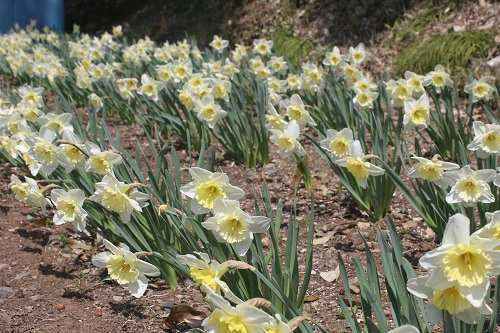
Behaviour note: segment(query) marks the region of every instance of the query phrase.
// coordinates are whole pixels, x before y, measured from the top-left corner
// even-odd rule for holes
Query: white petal
[[[131,293],[134,297],[139,298],[144,294],[146,290],[148,285],[148,281],[144,274],[140,273],[137,279],[133,282],[126,284],[125,286]]]
[[[457,245],[462,243],[469,246],[469,227],[470,223],[469,219],[465,216],[459,213],[457,213],[450,218],[447,225],[445,229],[442,241],[442,245]]]
[[[160,271],[157,267],[152,264],[139,259],[135,262],[135,264],[136,268],[141,272],[146,275],[151,276],[158,276],[160,275]]]
[[[100,268],[104,268],[107,266],[107,262],[106,261],[109,256],[109,252],[102,252],[92,258],[92,264]]]

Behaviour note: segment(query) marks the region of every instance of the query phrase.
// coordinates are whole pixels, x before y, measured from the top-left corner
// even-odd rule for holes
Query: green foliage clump
[[[434,36],[427,40],[413,43],[397,57],[396,64],[397,68],[397,72],[402,73],[407,70],[419,73],[425,73],[433,70],[438,63],[449,68],[453,71],[464,69],[475,59],[482,58],[486,58],[495,43],[491,36],[483,32],[471,30],[469,31],[453,32],[443,35]]]
[[[285,30],[279,30],[276,34],[274,40],[274,45],[273,49],[275,54],[284,57],[289,60],[291,64],[296,65],[303,61],[306,58],[313,47],[312,43],[308,40],[307,40],[292,36]]]

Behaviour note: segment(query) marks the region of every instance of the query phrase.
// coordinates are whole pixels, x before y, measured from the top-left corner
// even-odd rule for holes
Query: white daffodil
[[[244,303],[240,303],[233,307],[230,303],[221,296],[214,292],[207,286],[205,286],[207,297],[216,309],[202,323],[204,330],[208,333],[220,333],[224,332],[228,333],[239,332],[265,333],[269,323],[275,320],[269,314],[253,306]]]
[[[44,176],[51,174],[59,165],[61,163],[66,164],[67,162],[59,147],[55,146],[53,143],[57,135],[48,127],[43,126],[40,130],[39,136],[32,136],[25,139],[25,143],[29,146],[28,154],[32,159],[37,161],[41,166],[40,170]]]
[[[203,284],[208,286],[216,293],[220,294],[220,279],[227,271],[229,267],[221,267],[219,262],[210,259],[210,257],[205,253],[195,252],[196,256],[192,254],[182,255],[177,255],[176,258],[181,264],[184,264],[190,267],[190,274],[197,287],[203,286]]]
[[[101,175],[104,175],[108,173],[113,171],[114,165],[122,164],[123,160],[122,156],[116,153],[107,151],[103,152],[101,150],[97,145],[89,141],[85,143],[86,150],[89,155],[88,159],[85,166],[85,171],[89,172],[93,171]]]
[[[141,77],[141,82],[142,86],[137,89],[137,94],[146,96],[150,99],[154,101],[158,101],[158,92],[164,88],[165,84],[161,81],[157,81],[147,75],[148,74],[143,74]]]
[[[232,200],[237,200],[243,198],[245,194],[244,191],[237,187],[230,185],[227,174],[217,172],[213,173],[204,169],[196,167],[192,167],[189,171],[193,181],[190,183],[180,188],[181,193],[192,199],[190,207],[193,212],[197,214],[204,214],[209,212],[213,207],[214,201],[218,198]]]
[[[54,224],[59,225],[69,222],[79,231],[81,232],[85,229],[86,225],[85,219],[88,214],[83,208],[83,204],[86,198],[84,192],[79,189],[72,189],[66,192],[64,189],[55,189],[51,191],[50,198],[54,204],[57,211],[53,217]]]
[[[480,100],[488,100],[492,98],[492,96],[496,91],[496,89],[488,83],[492,80],[489,76],[486,76],[479,80],[479,81],[475,79],[469,84],[464,87],[464,91],[469,94],[472,98],[472,102],[474,103]]]
[[[271,322],[268,326],[266,330],[266,333],[292,333],[292,331],[288,325],[282,320],[280,314],[276,314],[275,317],[276,319]]]
[[[428,95],[423,93],[418,100],[410,98],[404,100],[404,109],[405,113],[403,119],[404,130],[411,130],[417,127],[427,128],[430,118],[430,107]]]
[[[337,67],[342,61],[344,57],[340,52],[339,48],[336,46],[333,48],[331,52],[327,52],[323,61],[323,65],[326,66]]]
[[[44,105],[43,104],[43,100],[42,93],[44,89],[45,88],[39,87],[24,86],[19,88],[19,95],[22,99],[22,103],[28,107],[33,108],[39,108]]]
[[[374,100],[378,97],[378,93],[369,90],[365,90],[363,91],[359,91],[355,96],[353,99],[353,103],[364,109],[367,108],[372,109]]]
[[[96,266],[102,268],[107,268],[111,278],[130,291],[133,296],[137,298],[141,297],[147,289],[148,281],[145,275],[152,276],[159,276],[160,272],[158,268],[151,264],[137,258],[135,254],[131,252],[127,245],[123,244],[117,247],[108,241],[104,239],[103,242],[108,251],[99,254],[92,259],[92,263]]]
[[[367,188],[367,179],[369,175],[376,176],[383,175],[385,171],[381,168],[365,160],[364,154],[359,139],[352,142],[350,148],[349,155],[334,162],[339,166],[346,167],[349,172],[355,177],[359,185],[363,188]]]
[[[305,106],[302,100],[299,95],[295,94],[289,99],[284,100],[279,104],[286,109],[286,114],[290,120],[295,120],[299,125],[301,130],[308,125],[312,126],[316,126],[316,124],[310,115]]]
[[[331,129],[327,129],[327,137],[321,141],[321,147],[330,152],[330,156],[334,162],[349,155],[351,145],[353,141],[353,134],[351,129],[345,128],[340,131],[338,131]]]
[[[446,226],[443,237],[441,246],[427,253],[420,259],[420,263],[423,268],[431,271],[426,284],[434,289],[446,289],[455,286],[476,308],[482,303],[487,292],[490,278],[492,275],[496,275],[500,273],[500,251],[492,250],[500,244],[500,240],[496,239],[487,239],[479,237],[476,233],[469,236],[469,230],[470,222],[468,218],[461,214],[456,214],[449,219]]]
[[[73,126],[71,123],[73,116],[69,113],[57,114],[53,113],[49,113],[45,115],[38,118],[38,122],[42,127],[47,127],[51,129],[55,133],[62,134],[63,130],[68,130],[73,131]]]
[[[9,186],[15,194],[17,199],[28,204],[38,208],[41,208],[43,213],[45,214],[48,202],[43,193],[43,189],[40,189],[37,183],[34,179],[28,177],[24,177],[26,182],[21,182],[17,176],[11,174],[11,182]]]
[[[18,156],[19,150],[18,152],[17,146],[17,142],[11,139],[8,135],[4,133],[0,133],[0,149],[4,149],[10,157],[11,156],[15,160]]]
[[[229,93],[231,90],[231,83],[229,80],[213,79],[212,80],[212,94],[214,98],[217,98],[223,100],[227,102],[229,101]]]
[[[268,68],[273,72],[273,74],[279,73],[282,74],[286,74],[287,70],[288,70],[288,66],[284,58],[284,57],[271,56],[271,58],[267,64]]]
[[[251,216],[240,209],[239,201],[231,200],[222,200],[218,197],[214,202],[212,210],[215,215],[206,221],[202,222],[202,226],[208,230],[212,231],[215,237],[219,242],[224,243],[232,244],[238,254],[242,256],[246,254],[254,238],[253,234],[266,232],[269,227],[270,219],[264,216]]]
[[[287,124],[287,123],[283,118],[283,116],[278,113],[275,108],[270,102],[267,109],[267,114],[265,115],[266,121],[266,123],[265,128],[269,130],[278,130],[283,131]]]
[[[446,201],[449,203],[460,203],[467,207],[473,207],[477,202],[488,203],[495,202],[495,198],[492,193],[488,183],[495,179],[496,174],[495,170],[486,169],[475,171],[471,169],[469,165],[468,165],[457,171],[450,171],[443,174],[443,179],[447,185],[452,186],[451,190],[446,197]]]
[[[484,298],[479,301],[475,305],[465,296],[457,285],[451,285],[435,288],[431,287],[429,281],[429,276],[423,276],[415,278],[408,279],[407,287],[408,291],[420,298],[425,299],[429,299],[430,301],[426,308],[427,316],[431,323],[436,323],[442,320],[442,311],[446,311],[450,314],[469,324],[475,324],[484,315],[488,315],[492,313],[491,308],[485,303]]]
[[[129,223],[133,209],[142,213],[142,207],[148,206],[149,195],[138,191],[135,187],[135,184],[126,184],[117,180],[112,173],[108,173],[103,178],[101,182],[95,184],[96,186],[96,192],[89,199],[100,204],[110,211],[118,213],[124,224],[125,223]]]
[[[199,119],[206,122],[210,128],[214,128],[217,123],[223,118],[227,116],[227,112],[221,109],[220,105],[216,104],[212,94],[206,94],[200,101],[196,102],[195,107],[193,110],[196,114]]]
[[[260,56],[264,56],[272,54],[272,49],[274,42],[271,40],[269,41],[265,39],[255,39],[253,42],[254,47],[253,49],[253,53],[256,53],[262,55]]]
[[[438,93],[441,93],[441,91],[445,86],[449,87],[453,86],[453,82],[450,77],[450,74],[446,73],[442,65],[438,64],[433,71],[429,72],[424,78],[424,86],[433,85]]]
[[[78,168],[84,169],[86,161],[85,157],[86,149],[85,145],[81,143],[77,136],[71,131],[65,130],[62,134],[63,143],[59,146],[68,163],[64,166],[67,173],[71,172],[73,169]]]
[[[412,167],[412,168],[408,174],[409,178],[420,178],[432,182],[436,185],[443,188],[447,188],[448,184],[444,181],[442,176],[445,171],[455,170],[460,169],[459,165],[454,163],[446,162],[438,160],[437,157],[430,160],[421,157],[413,156],[411,158],[417,161]]]
[[[283,130],[272,129],[269,131],[273,134],[270,137],[270,141],[277,145],[279,150],[280,156],[283,158],[289,158],[292,154],[296,154],[299,156],[303,156],[307,153],[298,140],[300,133],[300,126],[295,120],[291,120],[286,126]]]
[[[410,87],[411,87],[412,95],[415,98],[419,98],[424,92],[425,94],[424,83],[424,76],[416,74],[416,73],[410,71],[406,71],[405,74],[405,79]]]
[[[500,211],[496,211],[492,213],[487,211],[485,214],[486,219],[488,222],[484,227],[476,231],[474,234],[479,237],[489,239],[495,239],[500,241]],[[500,250],[500,244],[493,249],[495,250]]]
[[[349,48],[349,52],[350,60],[353,63],[357,65],[364,63],[368,57],[368,53],[366,52],[365,47],[363,43],[361,43],[356,46],[356,48],[352,47]]]
[[[214,37],[212,41],[209,45],[216,51],[219,53],[224,53],[222,52],[226,49],[229,44],[230,43],[226,40],[224,40],[216,35],[214,35]]]
[[[404,106],[404,101],[412,96],[412,88],[409,84],[405,79],[400,79],[396,81],[391,80],[390,82],[394,85],[388,89],[392,91],[391,96],[393,105],[396,107],[400,107]]]
[[[103,107],[103,101],[101,97],[94,93],[90,93],[92,94],[88,95],[88,99],[90,103],[90,104],[94,109],[96,112],[101,110]]]
[[[480,158],[486,158],[493,154],[500,154],[500,125],[496,124],[485,124],[480,121],[474,121],[473,125],[475,138],[473,140],[467,147],[470,151],[476,151],[477,156]]]

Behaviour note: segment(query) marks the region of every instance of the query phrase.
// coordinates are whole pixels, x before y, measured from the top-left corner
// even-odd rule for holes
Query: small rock
[[[48,309],[47,312],[47,314],[52,314],[54,311],[52,309]]]
[[[114,296],[112,297],[113,301],[117,302],[121,302],[123,299],[123,297],[121,296]]]
[[[24,298],[25,297],[23,293],[23,292],[20,291],[16,293],[16,297],[19,298]]]
[[[101,310],[98,310],[94,311],[94,316],[96,316],[101,317],[102,315],[102,311]]]
[[[0,271],[1,271],[9,266],[8,264],[4,264],[0,263]]]
[[[24,272],[17,274],[14,278],[15,280],[19,280],[22,279],[30,274],[29,272]]]
[[[173,300],[167,300],[161,307],[165,309],[171,309],[173,308],[173,304],[174,304]]]
[[[56,305],[56,310],[61,311],[65,309],[65,305],[61,303]]]
[[[33,295],[35,296],[31,296],[30,298],[32,301],[36,301],[40,299],[41,297],[41,295]]]
[[[6,296],[8,297],[14,294],[14,290],[12,288],[8,287],[0,287],[0,297]]]

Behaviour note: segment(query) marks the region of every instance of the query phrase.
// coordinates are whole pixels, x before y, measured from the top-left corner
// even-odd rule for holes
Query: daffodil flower
[[[475,232],[475,236],[476,235],[481,238],[491,239],[495,239],[500,241],[500,210],[492,213],[487,211],[485,214],[486,220],[489,222],[485,226]],[[495,250],[500,250],[500,244],[493,249]]]
[[[11,174],[11,182],[9,186],[15,194],[17,199],[35,207],[41,208],[44,215],[46,211],[46,207],[48,203],[47,199],[43,196],[43,189],[40,189],[36,180],[28,177],[24,177],[26,182],[21,182],[17,176]]]
[[[316,126],[316,124],[310,115],[305,106],[302,100],[299,95],[295,94],[288,100],[283,100],[280,104],[280,106],[286,109],[286,114],[290,120],[295,120],[299,125],[301,130],[308,125],[312,126]]]
[[[134,186],[134,184],[126,184],[117,180],[113,174],[109,172],[108,174],[103,177],[102,181],[96,184],[96,192],[89,199],[100,204],[110,211],[118,213],[124,224],[130,221],[133,210],[142,212],[142,207],[148,206],[149,195],[138,191]]]
[[[409,178],[420,178],[429,181],[433,182],[437,186],[443,188],[447,188],[448,184],[444,181],[442,176],[445,171],[460,169],[460,166],[457,164],[438,160],[437,157],[430,160],[421,157],[413,156],[412,155],[412,159],[418,161],[412,167],[412,168],[408,174]]]
[[[353,142],[353,132],[349,128],[345,128],[339,131],[331,129],[327,129],[327,137],[321,141],[321,147],[330,152],[331,157],[334,162],[349,155],[351,145]]]
[[[450,74],[446,73],[442,65],[438,64],[433,71],[429,72],[424,78],[424,85],[426,86],[433,85],[438,93],[440,93],[444,87],[450,87],[454,84],[450,77]]]
[[[441,246],[427,253],[420,259],[420,263],[423,268],[431,271],[426,284],[434,289],[442,289],[455,288],[477,308],[483,301],[488,289],[490,276],[500,274],[500,251],[492,250],[500,244],[500,240],[494,239],[486,239],[479,237],[477,233],[469,236],[469,230],[470,222],[468,218],[461,214],[456,214],[449,219],[446,226],[443,237]]]
[[[216,104],[212,94],[207,94],[199,101],[194,105],[196,105],[193,110],[196,114],[199,119],[207,123],[210,128],[214,128],[217,123],[223,118],[227,116],[227,112],[221,109],[220,105]]]
[[[86,152],[90,155],[88,159],[85,166],[85,171],[89,172],[93,171],[101,175],[104,175],[108,173],[113,171],[113,167],[123,162],[122,156],[118,154],[113,152],[107,151],[102,152],[100,148],[95,144],[89,141],[85,143]]]
[[[253,233],[263,233],[269,229],[270,219],[264,216],[251,216],[240,209],[239,201],[231,200],[222,200],[218,197],[214,202],[212,210],[215,215],[202,223],[202,226],[208,230],[212,231],[215,237],[219,242],[224,243],[232,244],[238,254],[242,256],[246,254],[254,238]]]
[[[66,192],[64,189],[55,189],[51,191],[50,198],[54,204],[57,210],[53,218],[54,224],[59,225],[69,222],[79,231],[81,232],[85,229],[86,225],[85,219],[88,214],[83,208],[83,204],[86,198],[84,192],[79,189],[72,189]]]
[[[491,191],[489,184],[495,178],[496,174],[495,170],[486,169],[475,171],[471,169],[469,165],[468,165],[457,171],[450,171],[443,174],[443,179],[447,184],[452,187],[446,198],[446,202],[451,203],[460,203],[467,207],[473,207],[477,202],[487,203],[495,202],[495,198]]]
[[[267,324],[274,320],[269,314],[253,306],[243,303],[233,306],[221,296],[214,292],[207,286],[205,286],[207,297],[215,308],[211,315],[203,321],[202,326],[207,333],[232,333],[241,332],[266,333]]]
[[[28,107],[39,108],[43,105],[43,100],[42,93],[44,89],[43,87],[38,87],[24,86],[19,88],[19,95],[22,99],[22,103]]]
[[[492,86],[489,83],[491,79],[489,76],[486,76],[479,80],[479,81],[475,79],[469,84],[464,87],[464,91],[469,94],[472,98],[472,102],[474,103],[480,100],[488,100],[492,98],[493,93],[497,90]]]
[[[412,95],[415,99],[416,98],[420,97],[424,92],[425,94],[424,83],[424,76],[416,74],[416,73],[410,71],[406,71],[404,77],[410,87],[411,87]]]
[[[271,48],[272,50],[273,44],[274,44],[272,40],[270,41],[269,41],[265,39],[255,39],[253,42],[254,47],[253,49],[253,53],[256,53],[262,55],[262,56],[269,55],[272,53]]]
[[[230,43],[226,40],[224,40],[216,35],[214,35],[214,37],[212,41],[209,45],[213,48],[219,53],[222,53],[224,50],[229,44]]]
[[[484,315],[490,315],[492,312],[491,308],[485,303],[484,298],[480,300],[474,305],[461,291],[457,285],[451,285],[435,288],[430,285],[429,280],[429,276],[423,276],[415,278],[408,279],[407,287],[408,291],[420,298],[425,299],[429,299],[430,301],[426,308],[427,316],[431,323],[436,323],[442,320],[442,311],[446,311],[450,314],[469,324],[475,324]]]
[[[475,136],[473,140],[467,147],[470,151],[475,151],[479,158],[486,158],[493,154],[500,154],[500,125],[496,124],[485,124],[480,121],[474,121],[473,126]]]
[[[48,127],[55,133],[58,133],[62,135],[63,130],[68,130],[73,131],[73,126],[71,123],[73,116],[69,113],[57,114],[53,113],[49,113],[45,115],[38,118],[38,121],[40,125]]]
[[[192,199],[191,202],[190,207],[193,212],[197,214],[204,214],[209,212],[213,207],[214,202],[217,198],[233,200],[237,200],[244,197],[244,191],[239,188],[229,184],[229,179],[227,174],[217,172],[213,173],[204,169],[196,167],[192,167],[189,171],[193,181],[190,183],[180,188],[181,193]]]
[[[276,319],[270,323],[266,329],[266,333],[292,333],[292,332],[289,326],[282,320],[280,315],[276,313],[275,317]]]
[[[275,108],[270,102],[267,109],[267,114],[265,115],[266,121],[266,126],[265,124],[266,129],[271,130],[278,130],[283,131],[287,124],[287,123],[283,118],[283,116],[278,113]]]
[[[161,81],[157,81],[150,77],[146,74],[141,75],[141,82],[142,86],[137,89],[137,94],[146,96],[155,102],[158,101],[158,92],[164,88],[165,84]]]
[[[85,169],[86,159],[85,153],[87,152],[85,145],[81,143],[77,136],[71,131],[65,129],[62,134],[62,138],[64,142],[60,144],[60,148],[68,163],[65,165],[63,164],[64,168],[67,173],[71,172],[73,169],[78,168]]]
[[[43,126],[40,130],[39,136],[32,136],[25,139],[26,144],[30,147],[28,153],[30,157],[41,165],[41,171],[44,176],[51,174],[60,164],[62,162],[67,162],[59,147],[55,146],[53,143],[56,137],[55,133],[48,127]]]
[[[359,139],[352,142],[350,147],[350,151],[348,156],[337,160],[335,163],[342,167],[346,167],[349,172],[355,177],[359,185],[363,188],[367,188],[367,179],[369,175],[376,176],[383,175],[385,171],[381,168],[365,160],[364,154]]]
[[[349,48],[350,61],[355,64],[358,65],[364,63],[366,60],[368,55],[365,49],[365,47],[363,43],[361,43],[356,46],[356,48],[352,47]]]
[[[430,118],[430,107],[428,95],[423,93],[418,100],[416,100],[409,98],[404,100],[404,109],[405,113],[403,119],[404,130],[411,130],[417,127],[427,128]]]
[[[159,276],[160,272],[158,268],[151,264],[137,258],[135,254],[131,252],[128,246],[122,243],[118,248],[110,242],[104,239],[103,242],[108,251],[99,254],[92,259],[92,263],[96,266],[102,268],[107,268],[111,279],[115,280],[121,285],[129,290],[134,297],[139,298],[143,295],[147,288],[148,282],[146,275],[151,276]]]
[[[300,133],[300,127],[296,121],[292,119],[286,126],[282,131],[277,129],[272,129],[269,131],[273,134],[270,137],[270,141],[277,145],[279,150],[280,156],[283,158],[287,158],[295,153],[299,156],[303,156],[307,153],[298,140]]]
[[[340,52],[339,48],[337,46],[333,47],[333,48],[331,52],[327,52],[324,59],[323,60],[323,65],[326,66],[337,67],[342,61],[344,57]]]
[[[177,255],[176,258],[181,264],[184,264],[190,267],[190,271],[191,277],[195,283],[195,285],[199,287],[203,285],[203,284],[208,286],[215,292],[219,294],[220,292],[220,279],[228,269],[227,267],[221,267],[219,262],[210,259],[210,257],[205,253],[194,252],[197,256],[192,254],[182,255]]]

